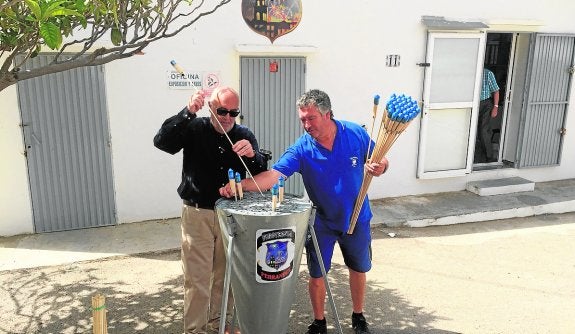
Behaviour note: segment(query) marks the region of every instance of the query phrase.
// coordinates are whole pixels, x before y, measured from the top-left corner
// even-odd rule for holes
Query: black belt
[[[199,205],[198,203],[188,200],[184,199],[183,202],[183,204],[189,206],[197,208],[213,210],[215,208],[207,206],[203,205]]]

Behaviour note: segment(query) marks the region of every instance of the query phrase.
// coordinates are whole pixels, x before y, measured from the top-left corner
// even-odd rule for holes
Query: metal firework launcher
[[[387,103],[381,120],[374,148],[366,162],[380,162],[400,135],[408,126],[415,117],[421,112],[417,102],[412,98],[403,94],[400,95],[392,94]],[[347,233],[352,235],[363,205],[367,192],[373,176],[364,170],[364,174],[362,184],[357,198],[355,204],[353,213],[350,222],[350,226]],[[370,137],[373,136],[373,131],[377,115],[377,111],[380,95],[376,95],[374,99],[372,128]],[[368,153],[370,149],[368,146]]]
[[[228,307],[228,291],[232,288],[235,303],[232,330],[236,323],[243,333],[287,333],[289,325],[290,309],[294,299],[296,282],[302,253],[308,230],[318,257],[337,331],[342,334],[341,326],[314,229],[315,210],[310,201],[284,193],[285,181],[284,177],[279,177],[278,182],[263,196],[248,192],[242,196],[241,181],[238,172],[233,183],[231,177],[233,171],[229,169],[230,187],[235,187],[239,196],[233,199],[222,198],[217,201],[215,207],[222,233],[227,260],[224,281],[224,290],[222,301],[221,314],[225,314]],[[220,317],[220,334],[224,334],[226,317]]]
[[[312,206],[308,201],[288,195],[280,205],[278,205],[276,189],[272,193],[273,199],[267,194],[263,197],[256,193],[246,193],[241,201],[223,198],[217,201],[215,207],[222,233],[227,262],[226,266],[221,314],[225,314],[228,302],[227,291],[232,288],[235,305],[234,320],[232,326],[236,325],[235,320],[237,315],[237,324],[242,333],[287,333],[291,308],[295,295],[296,284],[309,221],[312,213]],[[223,334],[225,316],[220,318],[220,334]],[[274,207],[270,209],[270,200],[274,202]]]

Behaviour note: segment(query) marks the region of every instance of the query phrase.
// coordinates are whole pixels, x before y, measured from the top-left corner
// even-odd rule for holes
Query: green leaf
[[[41,10],[38,1],[29,0],[25,0],[25,1],[27,5],[30,9],[33,15],[35,16],[36,20],[40,20],[41,16]]]
[[[62,43],[62,37],[61,32],[59,27],[54,24],[50,22],[44,22],[40,24],[40,35],[44,40],[47,46],[54,50],[59,48]]]
[[[111,30],[111,39],[112,43],[116,46],[118,46],[120,45],[122,40],[122,36],[120,31],[117,27],[113,27]]]
[[[16,14],[11,7],[7,7],[9,8],[5,8],[4,11],[7,17],[14,19],[16,18]]]
[[[51,15],[52,17],[59,16],[82,16],[79,12],[69,9],[64,8],[60,8],[53,11],[52,11]]]
[[[117,25],[119,25],[118,15],[117,10],[117,5],[116,1],[111,1],[110,3],[111,7],[110,10],[114,19],[114,23]]]
[[[48,7],[42,12],[42,20],[45,20],[51,17],[55,16],[53,13],[58,10],[62,9],[61,5],[67,1],[57,1],[50,3]]]
[[[86,5],[84,4],[84,0],[76,0],[75,3],[77,10],[82,11],[86,8]]]
[[[63,36],[69,36],[72,32],[71,22],[69,17],[63,16],[65,17],[60,18],[61,23],[60,24],[60,29]]]

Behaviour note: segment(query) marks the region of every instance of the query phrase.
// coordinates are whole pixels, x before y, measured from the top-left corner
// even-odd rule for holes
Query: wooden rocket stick
[[[241,176],[239,172],[236,172],[235,175],[235,182],[237,189],[238,196],[241,201],[243,198],[243,190],[241,182]]]
[[[229,177],[230,188],[234,196],[234,198],[237,202],[237,193],[236,188],[235,175],[234,171],[230,168],[228,171],[228,179]]]
[[[284,198],[285,180],[283,177],[284,176],[280,176],[278,180],[279,190],[279,197],[278,199],[280,203],[283,202]]]
[[[377,110],[380,98],[379,94],[374,96],[373,108],[372,113],[373,113],[372,120],[371,131],[370,136],[370,140],[368,144],[367,154],[369,155],[370,153],[371,144],[371,140],[373,136],[374,126],[375,126],[375,122],[377,115]]]
[[[278,184],[276,184],[271,188],[272,198],[272,211],[276,211],[277,206],[278,202],[278,188],[279,188]]]

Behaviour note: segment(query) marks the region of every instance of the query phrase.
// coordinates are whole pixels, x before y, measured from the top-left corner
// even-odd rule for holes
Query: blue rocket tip
[[[170,63],[172,66],[176,64],[176,61],[175,60],[171,60]]]
[[[379,103],[380,97],[381,96],[376,94],[374,97],[374,105],[378,105]]]
[[[241,176],[239,172],[235,172],[235,181],[237,182],[241,182]]]
[[[233,170],[230,168],[228,171],[228,175],[229,179],[235,179],[235,175]]]

